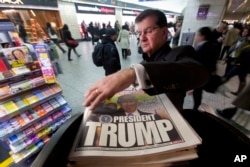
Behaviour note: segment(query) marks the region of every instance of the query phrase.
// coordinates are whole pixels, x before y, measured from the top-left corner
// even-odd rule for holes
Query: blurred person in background
[[[87,25],[84,20],[81,22],[81,26],[82,32],[84,35],[84,40],[88,40],[88,36]]]
[[[73,49],[74,52],[77,56],[78,57],[82,56],[78,53],[77,52],[75,47],[70,45],[70,44],[67,43],[67,40],[75,40],[72,36],[68,26],[69,25],[65,24],[64,25],[62,29],[64,38],[64,41],[68,48],[68,61],[72,61],[73,59],[71,57],[71,50]]]
[[[122,29],[119,34],[117,40],[118,41],[121,48],[122,54],[123,59],[126,59],[127,58],[127,54],[129,53],[127,53],[130,46],[129,35],[129,33],[124,25],[123,24]]]
[[[59,44],[58,37],[55,31],[52,27],[50,22],[47,22],[46,27],[47,32],[50,38],[58,47],[63,53],[67,53],[66,52],[63,47]]]

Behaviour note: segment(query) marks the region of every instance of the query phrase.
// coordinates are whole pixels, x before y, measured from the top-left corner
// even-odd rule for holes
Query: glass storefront
[[[60,16],[59,11],[44,10],[40,10],[32,9],[34,10],[28,9],[0,9],[0,19],[9,19],[15,26],[19,24],[23,25],[26,31],[27,35],[27,42],[31,43],[40,41],[48,37],[46,31],[46,23],[48,22],[52,23],[53,27],[59,32],[62,27],[62,22]],[[59,34],[59,38],[61,38],[60,36]]]

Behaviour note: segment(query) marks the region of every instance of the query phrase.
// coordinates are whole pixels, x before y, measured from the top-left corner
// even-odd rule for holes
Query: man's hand
[[[102,79],[90,87],[85,94],[85,100],[84,105],[85,107],[89,107],[90,110],[92,110],[98,106],[102,101],[108,98],[111,98],[114,94],[127,88],[132,84],[135,82],[136,76],[135,71],[132,69],[125,69],[107,76]]]

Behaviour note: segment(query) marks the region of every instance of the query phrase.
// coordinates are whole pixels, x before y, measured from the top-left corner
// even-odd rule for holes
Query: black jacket
[[[114,42],[108,37],[104,37],[106,38],[103,38],[102,42],[105,46],[104,47],[103,53],[104,53],[103,67],[105,71],[105,75],[107,76],[108,75],[116,72],[120,70],[121,68],[120,59],[118,51]]]
[[[145,54],[143,55],[144,61],[141,63],[144,67],[147,72],[151,82],[148,82],[148,84],[153,84],[154,88],[143,90],[150,95],[160,94],[165,92],[169,98],[178,110],[181,111],[183,107],[184,98],[186,94],[186,91],[201,87],[208,81],[209,77],[209,71],[205,68],[206,67],[194,59],[195,51],[192,46],[183,46],[177,47],[171,50],[171,49],[166,42],[158,51],[149,58]]]
[[[66,41],[69,40],[74,40],[74,39],[71,34],[71,32],[67,29],[63,29],[63,35],[64,41],[67,47],[71,48],[76,47],[71,45]]]
[[[63,35],[65,43],[68,39],[72,39],[71,40],[73,39],[70,31],[68,30],[63,30]]]
[[[215,48],[216,50],[216,45],[214,43],[210,42],[207,41],[196,49],[196,52],[195,59],[203,64],[211,73],[215,73],[216,71],[217,58]]]

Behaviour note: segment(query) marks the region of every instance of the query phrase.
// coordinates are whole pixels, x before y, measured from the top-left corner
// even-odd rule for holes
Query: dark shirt
[[[154,87],[154,88],[143,90],[150,95],[160,94],[161,93],[165,93],[178,110],[181,111],[183,108],[184,98],[186,94],[186,91],[202,86],[206,83],[209,78],[209,74],[207,69],[200,63],[194,59],[195,51],[192,46],[183,46],[177,47],[171,50],[170,46],[166,42],[158,51],[149,57],[145,54],[143,54],[143,62],[141,63],[144,67],[148,74],[150,79],[148,82],[149,86],[151,83]]]
[[[23,25],[19,25],[19,36],[22,37],[26,37],[27,35],[26,31]]]
[[[215,73],[216,71],[217,55],[216,57],[215,49],[216,45],[215,47],[214,43],[206,41],[206,42],[196,48],[196,52],[195,59],[203,64],[211,73]]]
[[[107,28],[102,28],[100,31],[100,37],[102,40],[104,33],[105,35],[106,29]]]
[[[221,37],[222,37],[222,33],[219,32],[215,29],[212,31],[211,42],[213,42],[215,46],[215,53],[217,57],[218,58],[219,58],[222,45],[222,42],[218,42],[218,38]]]

